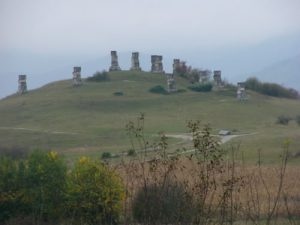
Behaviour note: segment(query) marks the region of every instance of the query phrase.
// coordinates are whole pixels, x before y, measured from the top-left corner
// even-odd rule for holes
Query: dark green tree
[[[59,157],[57,153],[52,151],[48,153],[40,151],[35,151],[30,154],[27,164],[27,167],[25,175],[26,180],[25,193],[26,202],[30,203],[30,211],[36,225],[42,221],[53,220],[57,220],[63,213],[64,206],[65,202],[66,178],[66,166],[63,160]]]

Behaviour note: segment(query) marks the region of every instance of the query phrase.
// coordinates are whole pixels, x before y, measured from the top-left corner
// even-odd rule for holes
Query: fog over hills
[[[151,54],[163,55],[163,62],[166,72],[171,72],[173,58],[179,58],[186,61],[191,67],[215,70],[222,70],[222,77],[233,83],[243,80],[252,75],[258,74],[262,80],[265,75],[259,72],[281,61],[291,59],[300,54],[300,16],[299,12],[300,2],[296,0],[248,0],[244,1],[226,0],[188,0],[184,1],[178,0],[124,0],[120,1],[114,0],[46,0],[42,1],[32,0],[23,1],[13,0],[0,0],[0,99],[17,91],[17,77],[21,74],[26,74],[29,91],[53,81],[71,78],[73,66],[82,66],[82,77],[90,76],[97,70],[108,69],[110,64],[110,50],[118,51],[120,65],[123,70],[130,69],[131,52],[136,51],[140,52],[140,58],[142,69],[149,72]],[[293,77],[289,80],[285,80],[285,84],[289,85],[294,83]]]
[[[151,52],[140,52],[140,63],[143,70],[149,71],[151,65],[150,58],[151,54],[159,54],[163,55],[164,69],[168,72],[172,72],[172,63],[174,58],[179,58],[186,61],[188,65],[196,68],[211,69],[221,69],[223,78],[233,83],[243,80],[250,76],[255,76],[264,81],[277,82],[286,86],[295,88],[300,90],[299,74],[300,68],[300,34],[268,40],[255,45],[249,46],[234,46],[221,49],[215,49],[211,51],[202,49],[187,49],[177,52],[170,50],[163,50],[155,49]],[[14,50],[0,53],[0,81],[1,85],[0,92],[0,99],[17,91],[17,76],[20,74],[27,74],[28,89],[34,89],[53,81],[72,78],[72,66],[82,66],[82,77],[90,76],[96,71],[107,70],[110,65],[110,52],[94,52],[90,50],[86,52],[70,55],[39,54],[27,51]],[[124,71],[130,68],[131,51],[118,52],[119,64]],[[132,51],[140,51],[137,49],[132,49]]]
[[[300,90],[300,55],[298,55],[294,57],[286,60],[283,60],[273,64],[254,74],[256,77],[260,77],[262,81],[270,81],[278,83],[283,85],[287,87],[290,87],[295,89]]]

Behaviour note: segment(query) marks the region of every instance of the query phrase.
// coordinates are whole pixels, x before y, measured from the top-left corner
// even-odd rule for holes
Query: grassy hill
[[[291,142],[291,152],[300,152],[300,127],[293,121],[287,126],[276,124],[277,117],[282,114],[294,117],[300,114],[300,101],[268,97],[250,91],[250,101],[240,102],[235,99],[235,90],[225,90],[218,92],[203,93],[193,92],[187,89],[190,84],[181,78],[177,78],[177,85],[179,89],[185,89],[185,92],[165,95],[150,93],[149,89],[154,86],[167,84],[164,75],[142,72],[123,72],[110,72],[111,81],[97,83],[84,81],[83,86],[73,88],[71,80],[65,80],[52,83],[21,96],[15,94],[0,101],[0,147],[7,148],[19,147],[29,149],[37,148],[54,149],[65,152],[70,158],[82,154],[98,155],[104,151],[114,152],[127,151],[130,147],[130,143],[126,134],[125,125],[130,121],[134,121],[141,111],[146,114],[145,135],[151,139],[160,131],[170,134],[179,134],[187,132],[186,124],[188,120],[200,119],[204,123],[210,123],[215,134],[221,129],[233,130],[236,134],[257,133],[252,135],[235,138],[226,145],[234,143],[241,143],[240,150],[245,152],[245,157],[250,161],[255,160],[256,150],[261,148],[265,162],[275,162],[285,139],[289,138]],[[182,142],[182,140],[172,139],[171,144],[175,147],[177,142]],[[115,96],[114,92],[122,92],[124,96]],[[292,159],[296,163],[300,162],[300,159]]]

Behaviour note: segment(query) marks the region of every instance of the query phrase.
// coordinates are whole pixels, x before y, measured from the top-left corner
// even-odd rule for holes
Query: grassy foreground
[[[186,123],[190,120],[200,120],[204,123],[210,123],[215,134],[221,129],[232,130],[236,134],[256,133],[252,135],[238,137],[226,144],[240,143],[246,159],[250,162],[256,162],[256,149],[262,149],[262,157],[266,163],[276,163],[281,150],[282,143],[287,139],[291,141],[290,149],[291,155],[300,151],[300,126],[293,122],[286,126],[276,124],[277,117],[282,114],[293,117],[300,114],[300,101],[269,97],[249,91],[250,97],[248,101],[240,102],[235,99],[235,90],[225,90],[218,92],[203,93],[193,92],[187,88],[190,84],[181,78],[177,78],[177,89],[185,89],[185,92],[168,95],[150,93],[149,89],[157,85],[166,86],[166,79],[164,75],[144,72],[132,72],[124,71],[109,73],[111,80],[106,82],[83,82],[82,87],[72,87],[72,80],[67,80],[51,83],[39,89],[33,90],[22,96],[14,95],[0,101],[0,147],[9,149],[18,147],[28,149],[40,148],[45,149],[53,149],[63,152],[71,158],[81,155],[99,155],[103,152],[120,152],[130,150],[130,143],[126,133],[125,127],[128,121],[133,121],[141,111],[146,115],[145,133],[148,138],[152,139],[158,131],[163,131],[168,134],[181,134],[187,132]],[[299,164],[300,158],[292,158],[292,163]],[[114,92],[122,92],[124,96],[115,96]],[[172,143],[182,142],[182,140],[174,139]]]

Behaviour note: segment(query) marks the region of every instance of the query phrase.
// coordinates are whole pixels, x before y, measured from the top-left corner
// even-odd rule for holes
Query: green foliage
[[[178,89],[176,93],[184,93],[188,90],[185,89]]]
[[[122,204],[125,194],[121,179],[113,170],[99,161],[94,161],[86,157],[82,157],[77,161],[73,170],[70,175],[68,194],[68,207],[70,215],[73,221],[71,222],[79,221],[83,224],[115,224],[119,222],[122,214]]]
[[[247,79],[245,83],[245,87],[248,89],[260,92],[262,89],[262,83],[255,77],[251,77]]]
[[[30,206],[30,211],[36,221],[48,220],[50,219],[54,220],[59,218],[63,213],[65,196],[66,184],[66,166],[63,160],[59,157],[57,153],[52,151],[47,153],[40,151],[33,151],[29,156],[25,176],[26,180],[25,185],[25,192],[26,200]]]
[[[16,216],[25,215],[29,215],[32,217],[35,224],[39,223],[46,220],[56,220],[63,215],[66,178],[66,167],[63,161],[58,156],[56,152],[49,152],[35,151],[29,155],[28,160],[24,161],[15,159],[13,160],[9,158],[1,158],[0,175],[0,222]]]
[[[250,89],[257,92],[267,95],[277,97],[281,97],[295,99],[299,98],[299,94],[296,90],[288,88],[286,88],[278,84],[274,83],[266,83],[260,82],[257,78],[253,77],[247,79],[245,84],[247,89]]]
[[[20,218],[23,222],[22,216],[26,216],[31,220],[31,224],[40,224],[46,222],[52,222],[59,225],[61,221],[68,221],[68,218],[74,224],[105,224],[114,224],[119,221],[122,211],[122,201],[124,198],[124,189],[120,177],[112,170],[100,162],[83,157],[76,163],[74,168],[67,177],[65,162],[60,158],[56,152],[51,152],[33,151],[25,161],[2,157],[0,159],[0,223],[16,218]]]
[[[123,92],[117,91],[119,92],[114,92],[113,95],[116,96],[123,96],[125,94]]]
[[[193,91],[198,92],[209,92],[211,91],[213,86],[212,83],[205,83],[201,84],[195,85],[188,87],[188,88]]]
[[[106,71],[102,71],[102,72],[97,71],[92,77],[88,77],[87,80],[87,81],[96,82],[100,82],[109,81],[110,79],[110,78],[107,72]]]
[[[136,156],[137,153],[136,152],[134,149],[131,149],[127,151],[127,155],[130,156]]]
[[[236,92],[237,86],[231,83],[225,81],[225,83],[226,89],[231,91],[235,93],[236,95]]]
[[[109,152],[103,152],[101,156],[102,159],[105,159],[112,158],[112,154]]]
[[[290,123],[291,118],[288,116],[284,115],[280,115],[279,117],[278,115],[277,122],[278,124],[287,125],[288,125],[289,121]]]
[[[25,182],[24,173],[24,165],[23,161],[15,160],[11,158],[7,157],[0,157],[0,223],[5,221],[16,216],[16,215],[25,213],[27,205],[24,201],[24,180]]]
[[[160,85],[156,85],[158,86],[155,86],[149,89],[149,92],[159,94],[168,94],[168,93],[164,87]]]

